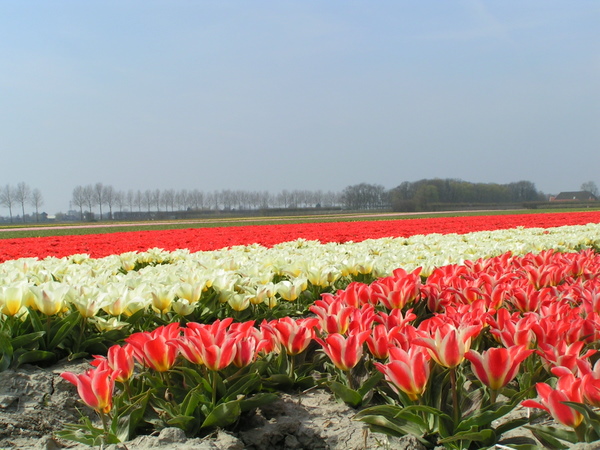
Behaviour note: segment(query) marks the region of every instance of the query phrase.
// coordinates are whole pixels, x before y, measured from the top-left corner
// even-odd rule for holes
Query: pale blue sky
[[[66,211],[74,186],[100,182],[122,189],[268,190],[301,189],[341,191],[347,185],[365,182],[394,187],[402,182],[435,177],[499,183],[528,180],[547,193],[578,189],[583,181],[600,181],[600,5],[599,1],[400,1],[222,1],[79,1],[0,1],[0,153],[3,159],[0,186],[24,181],[43,192],[47,212]]]

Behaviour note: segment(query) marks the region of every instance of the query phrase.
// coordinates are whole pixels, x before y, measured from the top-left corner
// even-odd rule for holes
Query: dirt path
[[[163,221],[159,222],[150,221],[140,222],[90,224],[71,225],[23,227],[14,227],[0,228],[0,232],[31,231],[53,229],[83,229],[106,228],[134,227],[147,226],[163,226],[175,224],[179,225],[184,224],[229,224],[237,222],[242,223],[246,222],[267,221],[283,221],[299,219],[316,220],[325,218],[330,219],[350,219],[373,218],[407,217],[421,215],[425,214],[430,215],[476,213],[485,213],[493,210],[471,210],[469,211],[459,211],[417,212],[379,213],[367,214],[345,214],[333,215],[295,216],[274,217],[268,216],[231,218],[204,220],[191,220],[171,221],[167,222]]]

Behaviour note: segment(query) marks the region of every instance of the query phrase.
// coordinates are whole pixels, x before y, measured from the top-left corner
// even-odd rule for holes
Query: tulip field
[[[279,392],[327,389],[357,412],[353,418],[383,436],[413,436],[424,448],[569,448],[573,443],[600,441],[600,352],[600,212],[588,212],[233,227],[0,240],[0,372],[28,364],[50,367],[61,360],[87,358],[92,362],[86,373],[63,372],[61,376],[76,386],[81,402],[96,413],[96,421],[84,415],[78,424],[65,424],[56,436],[92,445],[118,443],[168,427],[180,427],[188,437],[208,435],[217,428],[234,429],[245,415],[277,398]],[[516,417],[510,413],[526,407],[530,414]],[[514,436],[517,429],[527,430],[528,434]]]

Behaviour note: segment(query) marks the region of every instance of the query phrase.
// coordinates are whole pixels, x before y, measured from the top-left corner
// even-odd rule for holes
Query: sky
[[[509,0],[498,1],[330,0],[263,1],[119,0],[29,0],[25,2],[0,0],[0,186],[25,183],[42,191],[46,213],[67,212],[74,187],[100,182],[119,190],[174,189],[272,191],[301,189],[341,191],[347,186],[363,182],[393,188],[403,182],[431,178],[454,178],[473,182],[508,183],[527,179],[547,194],[576,190],[587,180],[600,185],[600,8],[599,1]]]

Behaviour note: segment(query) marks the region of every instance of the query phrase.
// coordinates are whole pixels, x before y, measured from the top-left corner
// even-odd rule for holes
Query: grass
[[[415,213],[365,212],[340,213],[321,215],[261,217],[213,218],[206,219],[161,221],[156,223],[148,222],[113,222],[109,221],[88,223],[82,222],[75,223],[37,224],[14,224],[0,226],[0,239],[25,238],[72,235],[100,234],[139,231],[219,227],[256,225],[294,224],[320,222],[344,222],[430,218],[435,217],[448,217],[488,215],[528,214],[537,213],[572,212],[597,210],[598,208],[585,208],[577,209],[556,208],[552,209],[532,209],[481,211],[462,211],[431,213]]]

